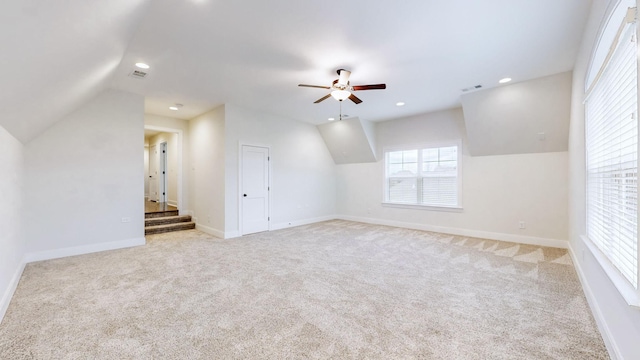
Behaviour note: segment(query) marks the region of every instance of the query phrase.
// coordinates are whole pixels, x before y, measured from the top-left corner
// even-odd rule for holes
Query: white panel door
[[[156,145],[151,145],[149,151],[149,201],[158,201],[158,176],[159,154],[158,149]]]
[[[164,203],[167,202],[167,142],[162,142],[158,151],[158,172],[157,170],[158,178],[158,202]]]
[[[242,165],[241,192],[242,234],[249,234],[269,230],[269,149],[264,147],[259,147],[242,145]]]

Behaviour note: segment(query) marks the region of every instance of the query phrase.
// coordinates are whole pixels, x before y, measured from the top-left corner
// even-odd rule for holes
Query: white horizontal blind
[[[445,147],[420,148],[396,151],[386,151],[385,156],[386,167],[385,192],[385,201],[391,203],[446,207],[455,207],[459,205],[458,152],[458,146],[449,146]]]
[[[422,150],[422,166],[421,170],[422,180],[422,204],[426,204],[436,206],[456,206],[458,203],[458,187],[457,168],[458,150],[456,145],[449,147],[445,147],[425,149]]]
[[[637,160],[638,138],[637,101],[637,47],[635,41],[635,24],[629,24],[626,29],[601,76],[593,87],[586,102],[587,201],[587,234],[589,238],[636,288],[638,284],[637,195]]]
[[[386,152],[387,193],[387,202],[406,204],[418,204],[418,193],[417,191],[418,183],[417,179],[418,175],[418,149],[413,150]]]

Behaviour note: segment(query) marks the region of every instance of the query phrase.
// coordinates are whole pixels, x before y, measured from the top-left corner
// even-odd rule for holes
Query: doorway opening
[[[144,152],[144,180],[145,213],[161,211],[182,211],[183,198],[182,193],[183,172],[182,167],[182,130],[145,125]]]

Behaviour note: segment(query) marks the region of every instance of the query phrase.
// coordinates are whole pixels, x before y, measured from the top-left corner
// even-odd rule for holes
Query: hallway
[[[145,214],[162,212],[169,211],[177,211],[178,209],[174,206],[168,205],[168,203],[160,203],[152,201],[146,200],[145,201]]]

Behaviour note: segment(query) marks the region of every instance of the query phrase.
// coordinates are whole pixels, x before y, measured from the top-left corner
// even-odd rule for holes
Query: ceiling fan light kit
[[[331,96],[335,99],[339,101],[342,101],[350,97],[351,95],[351,93],[349,91],[345,90],[335,90],[331,92]]]

